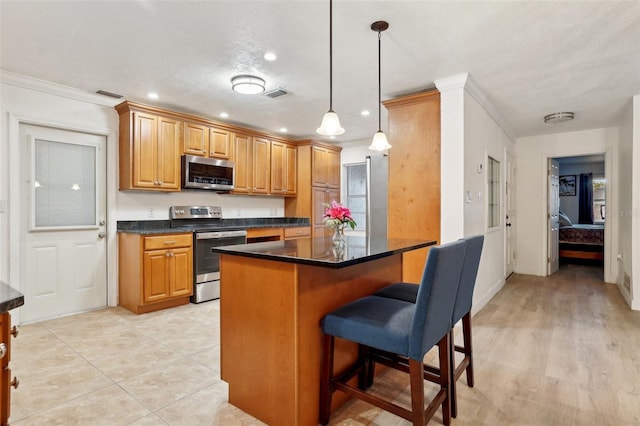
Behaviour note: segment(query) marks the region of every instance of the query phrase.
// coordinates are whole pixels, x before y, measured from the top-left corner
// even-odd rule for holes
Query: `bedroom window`
[[[492,228],[500,226],[501,223],[500,218],[500,162],[489,156],[488,159],[487,175],[488,183],[487,195],[488,205],[488,228]]]
[[[603,176],[597,177],[594,176],[592,180],[593,192],[593,215],[594,223],[604,223],[606,214],[605,194],[606,184],[606,180]]]

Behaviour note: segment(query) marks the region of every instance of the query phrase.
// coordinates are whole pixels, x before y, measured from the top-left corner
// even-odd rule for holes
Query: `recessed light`
[[[230,115],[226,112],[222,112],[218,115],[222,118],[228,118],[229,116]]]
[[[277,55],[275,53],[271,52],[266,52],[264,55],[264,59],[268,61],[274,61],[277,59]]]
[[[361,113],[362,116],[368,116],[370,115],[370,111],[366,110],[363,110]]]
[[[281,127],[279,130],[280,132],[285,133],[286,133],[288,129],[285,127]]]
[[[150,99],[158,99],[159,97],[159,95],[157,93],[153,92],[149,92],[147,96]]]

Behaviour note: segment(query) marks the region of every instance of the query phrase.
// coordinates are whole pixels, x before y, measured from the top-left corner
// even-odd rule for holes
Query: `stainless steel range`
[[[212,251],[213,247],[246,243],[247,230],[222,228],[222,212],[221,207],[211,206],[171,206],[170,211],[171,227],[192,229],[194,236],[194,268],[194,290],[191,299],[191,303],[199,303],[220,298],[220,275],[219,254]]]

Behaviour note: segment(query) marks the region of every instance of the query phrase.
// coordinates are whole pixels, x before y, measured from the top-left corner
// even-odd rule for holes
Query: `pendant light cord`
[[[378,115],[379,127],[378,131],[381,131],[381,33],[382,32],[378,31],[378,82],[379,87],[378,108]]]
[[[333,111],[332,106],[332,0],[330,0],[330,106],[329,111]]]

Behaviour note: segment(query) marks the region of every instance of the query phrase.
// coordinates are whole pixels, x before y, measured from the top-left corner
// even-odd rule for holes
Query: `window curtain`
[[[593,224],[593,192],[592,173],[580,174],[579,193],[579,201],[578,199],[579,207],[578,222],[581,224]]]

